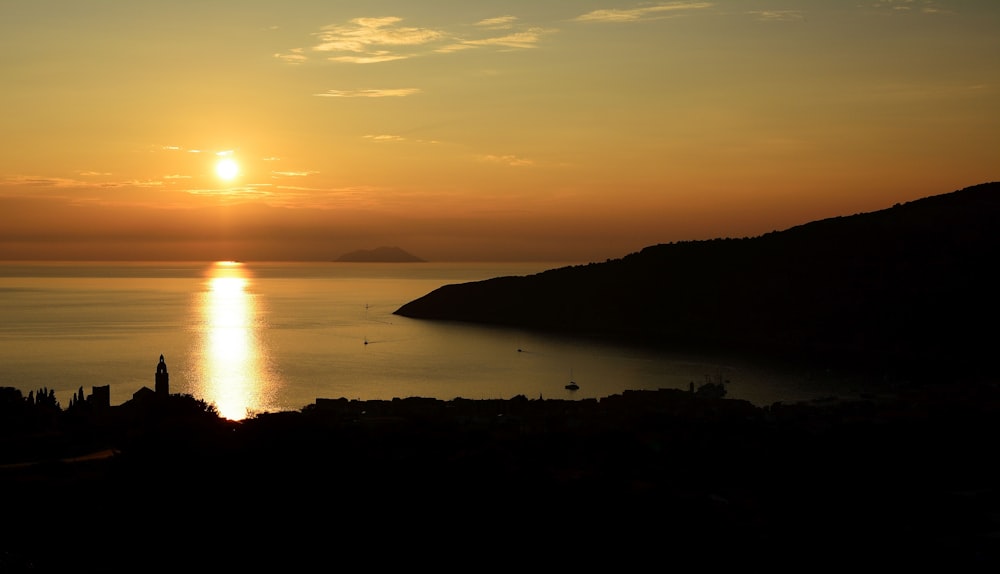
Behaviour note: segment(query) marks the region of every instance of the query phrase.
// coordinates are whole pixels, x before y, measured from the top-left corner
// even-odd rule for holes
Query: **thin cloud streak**
[[[483,161],[517,167],[531,166],[536,163],[532,160],[512,155],[486,155],[481,157]]]
[[[510,28],[511,24],[517,20],[517,17],[513,16],[502,16],[500,17],[490,18],[479,21],[474,25],[492,29],[501,29]]]
[[[326,92],[314,94],[315,96],[322,97],[356,98],[406,97],[422,92],[417,88],[400,88],[398,89],[375,89],[353,90],[339,90],[331,89]]]
[[[405,141],[406,138],[396,135],[385,134],[381,135],[367,135],[363,137],[376,142],[398,142]]]
[[[917,12],[930,15],[946,13],[950,11],[941,8],[938,4],[940,3],[933,0],[923,0],[919,2],[912,0],[876,0],[873,5],[876,9],[885,9],[900,13],[908,13]]]
[[[809,220],[865,210],[996,178],[1000,81],[991,54],[999,53],[1000,3],[935,0],[788,1],[642,0],[519,4],[310,3],[295,10],[234,10],[219,3],[200,3],[197,12],[172,10],[167,0],[147,0],[150,11],[100,10],[100,27],[75,25],[71,0],[54,0],[49,8],[29,2],[6,18],[4,42],[19,57],[0,96],[5,109],[18,111],[0,117],[0,132],[9,135],[0,167],[0,222],[40,228],[39,237],[63,232],[65,221],[97,232],[156,220],[167,206],[183,207],[171,232],[187,245],[186,227],[232,237],[259,228],[286,216],[305,232],[349,222],[361,229],[355,240],[376,242],[391,218],[393,234],[430,219],[460,226],[471,243],[493,217],[498,252],[522,256],[502,234],[539,245],[557,222],[594,237],[600,257],[642,247],[644,243],[760,233]],[[220,178],[215,166],[226,150],[241,164],[238,179]],[[129,217],[101,208],[118,204],[135,206]],[[304,257],[309,253],[290,245],[281,257]],[[587,248],[573,244],[565,252],[589,257]],[[435,258],[457,256],[442,244]],[[152,13],[163,25],[146,26]]]
[[[516,29],[518,17],[506,15],[481,20],[471,25],[479,30],[511,32],[500,36],[479,38],[471,38],[437,29],[400,26],[402,18],[393,16],[373,18],[355,18],[344,24],[331,24],[323,27],[315,34],[320,42],[309,49],[313,52],[331,54],[323,58],[329,62],[355,64],[375,64],[410,59],[429,54],[443,54],[483,47],[496,47],[510,49],[528,49],[537,47],[542,36],[553,31],[537,26],[529,26]],[[305,49],[300,47],[273,54],[275,58],[290,64],[302,64],[308,60]],[[425,46],[431,47],[426,51],[413,51]]]
[[[311,187],[288,185],[276,185],[274,189],[276,193],[268,197],[267,204],[276,207],[292,210],[302,211],[313,210],[335,210],[347,208],[356,209],[370,209],[377,206],[380,202],[375,198],[384,190],[370,186],[353,186],[334,188]]]
[[[275,53],[274,57],[290,64],[301,64],[307,61],[308,57],[303,54],[304,50],[303,48],[295,48],[286,53]]]
[[[706,2],[677,2],[667,4],[631,9],[601,9],[592,11],[574,18],[574,21],[585,22],[609,22],[614,23],[643,21],[663,17],[664,13],[710,8],[714,4]]]
[[[308,171],[273,171],[271,172],[273,176],[290,177],[304,177],[312,175],[319,173],[320,172],[313,170]]]
[[[800,10],[764,10],[762,11],[753,11],[749,12],[754,18],[760,21],[771,22],[795,22],[804,20],[805,16]]]
[[[419,46],[436,40],[445,35],[441,31],[423,28],[395,26],[403,19],[398,17],[383,17],[379,18],[355,18],[346,25],[325,25],[318,34],[320,43],[311,49],[317,52],[346,52],[351,54],[328,58],[332,61],[363,64],[384,62],[408,58],[412,55],[393,53],[390,48]]]
[[[155,187],[164,185],[162,181],[154,180],[133,180],[102,182],[85,181],[68,178],[28,176],[13,176],[0,181],[0,188],[64,189],[109,189],[131,187]]]
[[[269,187],[269,184],[256,184],[249,186],[226,188],[189,189],[184,192],[197,196],[209,196],[221,199],[266,199],[273,196],[273,192],[263,188]]]
[[[509,48],[528,49],[536,47],[542,35],[550,31],[540,28],[534,28],[524,31],[498,37],[479,40],[471,40],[461,43],[461,45],[468,46],[501,46]]]
[[[375,54],[367,56],[341,56],[328,58],[330,61],[357,64],[366,64],[379,63],[407,59],[411,57],[410,55],[396,55],[384,53],[382,54]]]
[[[403,19],[395,16],[382,18],[357,18],[350,21],[353,26],[330,25],[323,27],[319,35],[322,43],[314,47],[314,51],[349,51],[361,53],[370,51],[370,46],[411,46],[423,44],[440,38],[444,33],[435,30],[410,27],[392,27]]]

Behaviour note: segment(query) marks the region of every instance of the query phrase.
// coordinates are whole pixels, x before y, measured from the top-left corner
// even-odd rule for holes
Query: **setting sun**
[[[196,10],[178,10],[168,0],[147,0],[142,10],[126,10],[114,2],[89,2],[97,26],[78,25],[79,1],[0,2],[0,42],[17,64],[5,64],[0,106],[0,145],[0,258],[324,260],[360,249],[394,245],[433,261],[539,261],[583,263],[619,258],[655,244],[721,237],[751,237],[821,219],[878,209],[1000,178],[996,150],[1000,149],[1000,2],[947,0],[755,1],[605,0],[601,2],[421,3],[392,0],[377,3],[313,2],[315,9],[291,10],[275,0],[201,2]],[[159,223],[136,238],[134,224],[154,219]],[[73,84],[71,105],[60,85]]]
[[[239,166],[236,161],[230,158],[222,158],[216,163],[215,168],[216,173],[219,178],[226,181],[234,179],[239,173]]]

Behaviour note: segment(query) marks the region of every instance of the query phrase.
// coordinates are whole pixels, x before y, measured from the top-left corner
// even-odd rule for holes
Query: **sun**
[[[218,160],[215,166],[215,172],[219,178],[225,181],[233,180],[239,173],[239,165],[234,159],[226,157]]]

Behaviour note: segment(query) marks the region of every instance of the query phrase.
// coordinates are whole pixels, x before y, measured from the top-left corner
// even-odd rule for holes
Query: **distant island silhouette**
[[[111,405],[108,385],[79,390],[64,410],[48,387],[27,393],[0,386],[0,572],[125,572],[190,568],[227,571],[309,571],[362,560],[430,563],[445,571],[482,564],[511,569],[548,563],[577,570],[603,564],[628,572],[659,564],[759,568],[828,566],[911,568],[993,572],[1000,566],[1000,469],[992,459],[1000,429],[1000,386],[992,366],[997,308],[991,269],[998,259],[1000,184],[989,183],[871,213],[824,220],[753,238],[685,242],[654,246],[616,260],[444,287],[403,306],[397,313],[416,318],[479,321],[619,339],[633,344],[724,349],[868,370],[888,377],[884,392],[764,407],[726,397],[725,386],[711,381],[685,389],[629,390],[603,398],[574,400],[519,396],[492,400],[403,398],[369,401],[322,397],[296,411],[254,414],[241,422],[223,419],[214,406],[188,394],[172,394],[165,358],[149,368],[153,387],[142,386],[123,405]]]
[[[415,262],[424,262],[426,261],[398,247],[383,246],[368,250],[358,250],[347,253],[340,256],[334,261],[341,262],[387,262],[392,263]]]
[[[1000,183],[993,182],[901,204],[880,211],[826,219],[751,238],[726,238],[655,245],[615,260],[554,269],[528,276],[502,277],[467,283],[446,285],[400,307],[394,313],[411,318],[478,322],[538,329],[677,350],[706,350],[741,354],[825,368],[852,369],[878,377],[927,378],[992,376],[996,337],[991,334],[1000,319],[992,267],[1000,257]]]

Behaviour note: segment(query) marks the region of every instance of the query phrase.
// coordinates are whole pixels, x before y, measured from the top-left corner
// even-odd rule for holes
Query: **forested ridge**
[[[554,269],[530,276],[506,277],[444,286],[399,308],[395,313],[414,318],[482,322],[618,339],[632,343],[679,349],[716,350],[867,371],[883,376],[937,377],[945,373],[981,376],[996,339],[992,332],[998,318],[993,268],[1000,252],[1000,183],[987,183],[877,211],[821,220],[755,237],[676,242],[651,246],[616,260]]]

